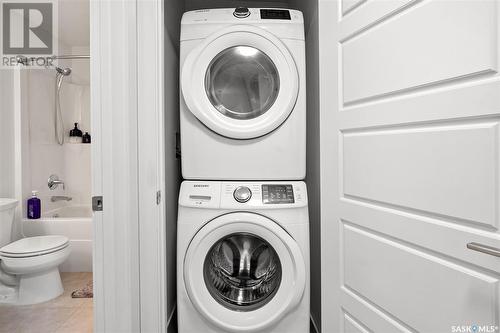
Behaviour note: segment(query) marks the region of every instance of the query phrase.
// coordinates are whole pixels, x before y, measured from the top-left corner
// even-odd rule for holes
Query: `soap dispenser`
[[[82,132],[78,127],[78,123],[74,123],[74,129],[70,130],[69,134],[70,138],[70,143],[81,143],[82,141],[82,136],[83,136]]]
[[[39,219],[41,216],[41,200],[37,197],[38,191],[32,191],[32,196],[27,202],[27,218],[30,219]]]
[[[87,144],[91,143],[91,137],[89,133],[87,132],[86,131],[82,138],[82,143],[87,143]]]

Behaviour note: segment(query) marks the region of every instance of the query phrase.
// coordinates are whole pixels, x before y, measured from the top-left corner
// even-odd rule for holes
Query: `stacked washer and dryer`
[[[309,332],[309,229],[307,191],[304,181],[306,162],[306,111],[304,27],[302,13],[297,10],[254,8],[200,10],[184,13],[181,24],[180,63],[181,104],[180,108],[182,175],[186,179],[181,186],[179,198],[177,254],[177,280],[178,328],[180,333],[197,332]]]

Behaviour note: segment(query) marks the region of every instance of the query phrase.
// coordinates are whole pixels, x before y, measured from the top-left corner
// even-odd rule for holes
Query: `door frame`
[[[340,308],[340,278],[341,274],[340,243],[332,240],[338,240],[340,233],[340,222],[331,218],[336,216],[339,209],[338,199],[341,195],[340,190],[340,163],[337,159],[340,143],[339,139],[340,133],[331,130],[330,125],[336,122],[340,107],[339,94],[341,76],[338,69],[339,53],[335,39],[338,33],[337,22],[338,17],[331,13],[339,13],[340,0],[319,0],[318,6],[319,44],[319,73],[320,151],[320,184],[321,258],[321,284],[321,332],[336,332],[340,326],[341,315]]]
[[[140,310],[141,326],[141,331],[148,332],[166,332],[168,323],[167,316],[166,225],[166,214],[165,195],[166,191],[165,166],[164,77],[164,6],[162,0],[137,0],[137,64],[138,114],[138,137],[139,219],[140,294],[141,300]]]
[[[155,331],[166,332],[166,293],[165,212],[164,205],[157,202],[157,193],[164,197],[165,189],[164,169],[163,79],[163,3],[159,0],[90,1],[91,67],[91,116],[93,136],[92,151],[92,196],[103,196],[103,211],[94,213],[93,265],[94,275],[94,332],[117,331],[124,332]]]

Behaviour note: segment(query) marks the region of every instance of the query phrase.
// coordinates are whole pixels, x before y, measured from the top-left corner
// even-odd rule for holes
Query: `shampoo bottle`
[[[82,136],[83,136],[82,132],[78,127],[78,123],[74,123],[74,127],[69,133],[70,139],[70,143],[82,143]]]
[[[89,133],[87,132],[86,131],[84,135],[83,133],[82,139],[82,143],[91,143],[91,137]]]
[[[41,201],[37,196],[38,192],[36,191],[32,191],[32,197],[28,200],[27,205],[27,215],[28,219],[39,219],[41,216]]]

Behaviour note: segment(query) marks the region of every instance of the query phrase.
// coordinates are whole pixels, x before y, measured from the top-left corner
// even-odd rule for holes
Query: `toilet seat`
[[[55,252],[61,250],[69,245],[69,240],[66,236],[53,235],[48,236],[43,236],[27,237],[16,241],[5,246],[0,249],[0,257],[13,258],[22,258],[39,256]]]

